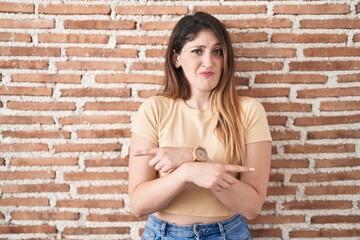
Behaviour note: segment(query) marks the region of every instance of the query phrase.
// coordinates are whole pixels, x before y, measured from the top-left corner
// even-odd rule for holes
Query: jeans
[[[241,215],[236,215],[224,221],[210,224],[197,224],[186,226],[181,226],[174,224],[169,223],[158,218],[152,215],[150,215],[147,222],[142,236],[142,240],[184,240],[188,239],[197,240],[251,240],[252,238],[247,224]]]

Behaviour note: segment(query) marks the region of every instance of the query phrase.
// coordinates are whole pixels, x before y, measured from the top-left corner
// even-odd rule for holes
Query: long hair
[[[212,112],[218,112],[218,122],[215,129],[216,134],[225,147],[225,159],[227,163],[238,164],[242,164],[245,157],[245,136],[242,118],[243,118],[238,96],[236,92],[235,85],[233,80],[234,70],[234,56],[231,41],[228,33],[223,24],[217,19],[209,14],[202,12],[198,12],[193,15],[188,15],[179,20],[175,26],[170,37],[166,54],[165,65],[165,81],[163,91],[161,95],[174,99],[180,98],[186,100],[190,98],[191,94],[190,85],[181,68],[176,68],[173,63],[174,54],[179,54],[186,43],[195,39],[200,31],[207,30],[211,30],[219,40],[221,44],[223,52],[223,66],[222,75],[218,84],[212,91],[210,97]]]

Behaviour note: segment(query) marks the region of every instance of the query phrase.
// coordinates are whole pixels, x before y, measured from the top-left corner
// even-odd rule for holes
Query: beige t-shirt
[[[160,96],[156,96],[148,99],[141,105],[138,111],[136,120],[133,126],[132,131],[161,147],[189,147],[193,148],[199,145],[207,149],[208,155],[212,161],[221,162],[225,162],[224,158],[225,152],[223,145],[217,137],[214,130],[217,123],[218,113],[213,113],[211,109],[203,112],[199,110],[189,108],[182,99],[172,99]],[[226,207],[214,196],[210,190],[199,187],[195,184],[191,184],[186,188],[167,205],[162,211],[168,213],[191,216],[211,217],[220,216],[229,216],[235,214]],[[263,107],[257,100],[247,97],[239,97],[244,115],[245,137],[246,135],[245,144],[263,141],[271,141],[271,137],[265,112]],[[159,172],[160,177],[165,175]]]

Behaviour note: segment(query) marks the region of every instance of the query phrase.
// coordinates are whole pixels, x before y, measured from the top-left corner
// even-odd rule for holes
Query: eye
[[[201,54],[202,52],[202,50],[200,49],[195,49],[191,51],[192,53],[197,54]]]
[[[214,55],[222,56],[223,54],[223,50],[221,49],[216,49],[212,52],[214,52]]]

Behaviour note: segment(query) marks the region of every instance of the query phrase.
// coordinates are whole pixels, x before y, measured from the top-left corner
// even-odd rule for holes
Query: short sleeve
[[[263,141],[272,141],[272,140],[267,119],[264,107],[262,105],[260,102],[253,98],[245,98],[241,101],[243,101],[242,106],[244,114],[244,119],[246,134],[245,143],[251,143]]]
[[[158,111],[157,106],[153,98],[149,98],[142,103],[138,110],[135,121],[133,123],[131,131],[137,134],[158,145]]]

